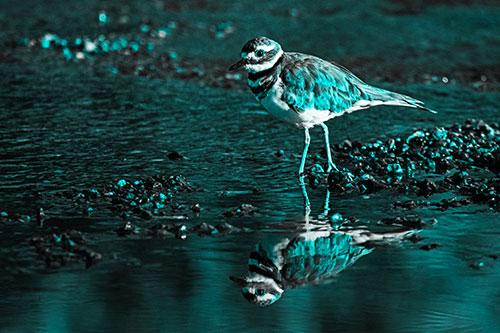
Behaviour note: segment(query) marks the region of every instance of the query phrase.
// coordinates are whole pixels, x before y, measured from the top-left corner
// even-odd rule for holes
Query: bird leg
[[[311,210],[310,206],[310,202],[308,196],[306,188],[304,181],[304,174],[303,176],[304,171],[305,163],[310,142],[310,136],[308,128],[305,128],[305,135],[304,148],[302,156],[301,163],[299,169],[299,183],[301,187],[303,196],[304,198],[304,206],[306,222],[307,223],[309,219],[309,215]]]
[[[304,200],[304,210],[305,220],[307,224],[309,221],[309,217],[311,210],[310,202],[308,196],[305,184],[304,184],[302,180],[300,185],[301,187]]]
[[[330,149],[329,138],[329,134],[328,127],[323,123],[320,124],[323,129],[324,133],[326,148],[328,163],[327,173],[331,172],[332,170],[339,171],[335,164],[333,162]]]
[[[305,137],[304,148],[302,156],[302,158],[299,170],[299,177],[301,181],[301,184],[303,184],[303,176],[306,159],[309,145],[310,143],[310,137],[308,128],[305,128]]]

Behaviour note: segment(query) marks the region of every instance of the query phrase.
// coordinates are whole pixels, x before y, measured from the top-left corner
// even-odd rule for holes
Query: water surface
[[[192,8],[137,4],[122,8],[110,3],[96,3],[71,11],[68,3],[55,3],[51,5],[12,6],[2,14],[4,49],[1,54],[0,143],[0,211],[31,216],[30,222],[10,221],[1,224],[0,327],[6,331],[92,331],[96,330],[227,331],[441,331],[496,331],[500,325],[500,293],[497,287],[500,255],[498,214],[479,204],[442,211],[430,209],[394,210],[393,203],[403,197],[386,190],[369,196],[352,193],[330,196],[327,224],[335,213],[358,219],[355,227],[378,232],[395,229],[378,222],[389,216],[417,217],[430,222],[419,234],[425,240],[415,243],[407,240],[379,246],[329,282],[287,290],[279,301],[265,309],[246,302],[228,276],[241,276],[247,271],[249,255],[257,244],[270,235],[279,240],[299,235],[305,220],[302,193],[295,178],[303,142],[303,133],[264,114],[244,85],[244,78],[232,89],[217,88],[205,77],[188,80],[166,74],[155,77],[118,73],[105,69],[116,61],[135,64],[140,57],[96,55],[87,61],[65,61],[58,50],[12,46],[11,41],[24,37],[39,40],[47,31],[69,38],[113,33],[128,37],[146,21],[156,26],[172,20],[180,23],[176,33],[159,45],[151,59],[170,49],[206,68],[231,64],[245,40],[259,34],[276,35],[288,46],[328,58],[359,59],[351,63],[362,73],[373,73],[366,81],[419,98],[441,113],[435,115],[391,107],[355,113],[329,122],[332,144],[348,139],[366,141],[409,135],[417,129],[451,125],[472,117],[495,123],[500,118],[498,86],[478,86],[479,78],[464,79],[458,68],[498,66],[498,7],[431,7],[417,15],[402,16],[390,14],[391,3],[372,2],[373,14],[354,30],[367,31],[378,26],[379,31],[357,36],[342,23],[363,15],[363,9],[336,6],[321,17],[296,4],[298,18],[277,3],[262,16],[248,6],[230,6],[226,15],[226,2],[214,6],[195,2]],[[227,223],[250,230],[222,236],[156,239],[142,235],[119,237],[114,231],[123,221],[104,206],[86,214],[57,193],[157,175],[182,175],[200,191],[177,194],[176,200],[187,208],[171,215],[187,214],[186,225]],[[80,263],[56,269],[46,268],[29,242],[34,235],[57,233],[73,229],[83,232],[90,248],[104,255],[102,261],[88,270]],[[307,188],[311,203],[311,219],[316,221],[323,211],[326,187]],[[258,213],[254,216],[226,218],[223,213],[243,203],[254,205]],[[222,21],[235,22],[235,32],[221,39],[215,38],[209,27]],[[321,129],[312,129],[311,164],[323,147]],[[466,25],[467,31],[459,36],[452,33],[450,17]],[[99,10],[110,12],[110,25],[103,27],[96,22]],[[48,216],[44,227],[39,227],[34,219],[40,206]],[[131,219],[139,228],[148,229],[159,220]],[[338,24],[337,32],[318,33],[324,22]],[[443,84],[442,72],[457,76],[453,84]],[[188,210],[193,203],[201,204],[199,216]],[[120,27],[115,17],[126,15],[131,19]],[[429,252],[419,248],[428,243],[441,245]],[[174,161],[167,155],[175,150],[185,157]],[[325,45],[329,35],[335,35],[334,49]],[[399,45],[388,60],[375,61]],[[255,28],[248,22],[253,17],[265,25]],[[482,46],[489,49],[488,57],[483,57]],[[484,72],[494,80],[496,73]],[[427,73],[413,71],[427,67]]]

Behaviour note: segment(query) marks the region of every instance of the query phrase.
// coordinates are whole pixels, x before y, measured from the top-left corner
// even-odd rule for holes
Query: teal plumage
[[[306,284],[327,282],[364,256],[372,252],[374,248],[370,248],[356,242],[355,238],[347,233],[339,232],[330,234],[326,236],[321,236],[322,232],[307,232],[299,235],[290,240],[285,238],[275,241],[273,237],[265,238],[261,243],[257,244],[255,250],[251,252],[248,264],[248,273],[242,278],[231,277],[242,289],[242,294],[249,302],[263,306],[267,306],[279,300],[286,289],[301,287]]]
[[[339,113],[351,107],[354,102],[366,98],[366,95],[351,82],[358,78],[352,76],[348,76],[337,67],[321,59],[296,53],[292,53],[285,56],[289,58],[288,64],[283,67],[281,76],[284,85],[283,100],[295,110],[299,112],[313,108],[318,110],[322,110]]]
[[[329,237],[321,237],[314,240],[307,240],[302,237],[297,238],[290,242],[287,248],[283,249],[283,255],[284,260],[283,267],[281,271],[284,286],[293,288],[308,283],[321,281],[333,277],[356,262],[360,258],[374,250],[362,246],[356,245],[351,236],[344,234],[333,234]]]
[[[393,101],[395,105],[408,106],[430,111],[423,107],[423,103],[410,97],[368,85],[348,70],[340,65],[326,61],[316,57],[299,53],[285,53],[283,63],[285,64],[281,70],[280,76],[283,82],[284,89],[282,98],[290,107],[299,112],[309,109],[323,110],[338,114],[343,113],[353,107],[357,102],[366,101],[367,107],[370,103],[378,101],[384,103]]]
[[[327,172],[338,170],[332,161],[329,144],[328,129],[324,122],[330,119],[344,114],[378,105],[388,105],[409,107],[436,113],[423,105],[424,103],[411,97],[372,86],[362,81],[347,69],[337,64],[329,62],[315,56],[292,52],[284,52],[278,43],[266,37],[258,37],[247,42],[243,47],[240,61],[231,66],[229,70],[243,68],[248,71],[248,83],[257,100],[273,115],[280,119],[305,130],[305,143],[299,173],[301,184],[310,138],[308,130],[316,125],[321,125],[324,131],[327,149],[328,165]]]
[[[309,284],[322,283],[328,283],[341,272],[354,264],[360,259],[374,250],[376,244],[391,243],[401,240],[414,234],[416,230],[403,228],[398,230],[379,233],[372,233],[366,229],[353,229],[341,231],[330,230],[326,229],[299,233],[290,239],[279,235],[267,235],[255,248],[250,254],[248,265],[248,272],[241,278],[231,276],[230,279],[240,287],[243,295],[250,303],[267,306],[278,301],[287,289],[296,288]]]

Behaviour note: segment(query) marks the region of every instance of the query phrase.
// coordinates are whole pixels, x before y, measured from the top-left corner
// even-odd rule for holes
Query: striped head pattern
[[[229,70],[235,70],[239,68],[243,68],[250,73],[258,73],[270,69],[276,64],[283,54],[283,51],[280,45],[276,42],[266,37],[257,37],[247,42],[243,47],[241,53],[241,59],[230,67]]]

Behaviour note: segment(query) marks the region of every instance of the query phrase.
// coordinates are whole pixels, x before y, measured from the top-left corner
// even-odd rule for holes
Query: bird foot
[[[326,172],[328,173],[332,172],[332,170],[336,172],[339,172],[340,171],[336,166],[335,164],[329,164],[327,169]]]
[[[337,182],[341,182],[352,183],[354,182],[354,176],[349,170],[345,169],[342,170],[336,169],[333,170],[329,172],[329,177],[333,177],[332,178],[337,180]]]

